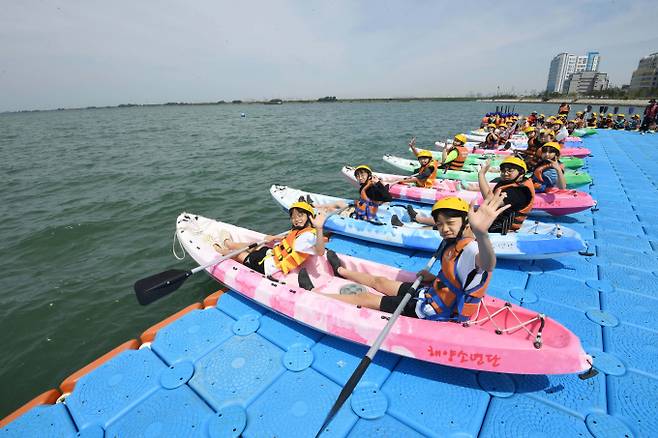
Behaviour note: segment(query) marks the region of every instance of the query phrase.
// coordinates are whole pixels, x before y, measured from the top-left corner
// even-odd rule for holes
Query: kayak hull
[[[357,239],[385,245],[430,252],[436,251],[442,240],[439,233],[427,226],[412,222],[404,206],[387,203],[379,207],[376,221],[359,220],[335,214],[328,217],[324,225],[324,230]],[[562,257],[583,250],[585,246],[579,234],[573,230],[553,224],[526,221],[519,232],[504,235],[493,233],[489,235],[496,256],[505,259],[530,260]],[[351,200],[298,190],[286,186],[274,185],[270,188],[270,194],[285,211],[302,196],[311,198],[316,206],[342,202],[347,203]],[[414,208],[420,215],[431,216],[431,207]],[[405,226],[391,226],[391,217],[395,213]]]
[[[534,344],[540,323],[537,312],[510,304],[490,296],[485,296],[481,308],[497,315],[484,319],[479,312],[470,324],[436,322],[400,316],[382,343],[381,349],[399,355],[449,366],[492,372],[527,374],[564,374],[581,372],[589,368],[592,359],[584,351],[577,336],[556,321],[546,317],[542,333],[542,343],[537,349]],[[237,292],[273,311],[327,334],[365,345],[372,345],[388,321],[388,314],[378,311],[352,305],[333,299],[328,294],[335,293],[350,282],[332,275],[330,266],[324,257],[311,256],[303,263],[314,285],[313,292],[297,287],[297,277],[294,271],[273,281],[235,261],[229,259],[206,270],[210,276]],[[211,263],[218,255],[211,247],[212,237],[222,230],[228,232],[235,241],[258,241],[264,234],[183,212],[177,219],[176,234],[185,249],[198,264]],[[413,281],[415,274],[342,254],[341,259],[347,268],[400,281]],[[526,327],[531,334],[521,329],[511,330],[517,323],[515,317],[527,322]],[[496,334],[496,327],[504,329],[501,335]]]

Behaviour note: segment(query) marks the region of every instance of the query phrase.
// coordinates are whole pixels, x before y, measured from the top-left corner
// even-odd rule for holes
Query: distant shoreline
[[[203,106],[226,105],[272,105],[271,100],[257,100],[243,101],[192,102],[175,102],[144,104],[137,104],[131,103],[115,105],[101,106],[74,107],[70,108],[43,109],[21,110],[0,112],[0,114],[5,113],[21,113],[76,110],[105,109],[141,107],[185,106]],[[323,101],[316,99],[290,99],[282,100],[280,104],[293,103],[300,103],[304,104],[317,103],[357,103],[380,102],[400,102],[423,101],[476,101],[480,98],[472,97],[410,97],[384,98],[353,98],[337,99],[333,101]]]
[[[543,101],[537,98],[498,99],[492,98],[490,99],[477,99],[481,102],[504,103],[531,103],[554,104],[560,104],[565,102],[571,105],[577,104],[592,105],[611,105],[618,106],[641,107],[648,105],[648,100],[651,98],[639,99],[630,99],[626,100],[620,99],[600,99],[584,98],[580,99],[554,98],[547,101]]]
[[[301,104],[322,103],[326,104],[337,103],[370,103],[393,102],[421,102],[425,101],[465,102],[502,103],[521,103],[558,104],[565,102],[572,104],[579,104],[627,106],[637,106],[642,107],[647,105],[648,99],[619,100],[615,99],[574,99],[554,98],[547,101],[537,98],[493,98],[471,97],[383,97],[381,98],[354,98],[338,99],[331,101],[324,101],[320,99],[294,99],[282,100],[276,104],[286,104],[290,103]],[[274,100],[278,99],[262,100],[245,101],[237,100],[229,102],[221,100],[214,102],[174,102],[147,104],[137,104],[131,103],[115,105],[48,109],[41,109],[6,111],[0,112],[0,114],[64,111],[144,107],[187,106],[243,105],[272,105]]]

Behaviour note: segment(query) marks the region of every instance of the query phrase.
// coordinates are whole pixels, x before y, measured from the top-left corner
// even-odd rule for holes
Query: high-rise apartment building
[[[588,52],[587,55],[582,55],[578,56],[574,54],[565,53],[561,53],[554,57],[550,65],[548,79],[546,88],[547,92],[553,92],[562,93],[566,92],[566,81],[572,73],[587,71],[598,71],[599,59],[599,52]]]
[[[656,52],[640,59],[637,69],[633,72],[629,88],[631,91],[636,90],[658,88],[658,52]]]

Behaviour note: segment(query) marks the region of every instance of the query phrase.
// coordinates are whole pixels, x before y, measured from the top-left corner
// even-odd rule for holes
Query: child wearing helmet
[[[412,176],[404,178],[399,182],[406,183],[412,183],[419,187],[432,188],[436,177],[439,166],[438,162],[432,158],[434,157],[429,150],[418,150],[416,147],[416,140],[414,136],[410,142],[409,145],[419,162],[420,166]]]
[[[529,168],[531,168],[535,166],[539,159],[540,149],[543,142],[538,138],[537,131],[534,127],[528,127],[523,131],[528,138],[527,142],[528,146],[524,151],[518,151],[519,154],[522,155],[524,160]]]
[[[462,170],[465,162],[468,157],[468,150],[465,146],[467,139],[465,134],[457,134],[454,138],[451,146],[444,149],[442,153],[442,162],[440,166],[442,169],[457,170]]]
[[[489,232],[505,234],[509,231],[515,231],[519,230],[533,206],[535,193],[534,186],[531,180],[525,177],[527,166],[523,160],[513,155],[504,159],[500,165],[500,177],[492,190],[487,180],[486,174],[490,167],[489,159],[481,168],[478,175],[478,181],[481,194],[484,199],[490,197],[492,191],[496,195],[504,194],[504,203],[511,206],[497,218],[490,227]]]
[[[486,136],[484,142],[479,144],[480,148],[485,149],[496,149],[499,145],[500,138],[496,130],[496,125],[492,123],[486,126],[488,131]]]
[[[618,130],[624,130],[626,125],[625,114],[617,114],[616,119],[613,124],[613,129]]]
[[[385,202],[390,202],[392,199],[387,186],[384,186],[377,176],[373,174],[369,166],[365,165],[359,165],[354,169],[354,174],[360,185],[359,192],[359,199],[355,200],[353,214],[356,219],[372,221],[375,220],[379,206]]]
[[[292,204],[289,211],[292,228],[285,237],[271,248],[264,246],[241,252],[241,253],[232,258],[253,270],[270,277],[280,273],[284,275],[301,266],[310,255],[324,255],[325,245],[323,233],[324,215],[316,213],[314,208],[306,202],[299,201]],[[228,236],[222,236],[222,241],[213,245],[214,249],[219,253],[223,255],[240,248],[247,246],[250,242],[235,242]],[[269,242],[275,241],[275,236],[266,236]]]
[[[587,120],[586,126],[592,128],[596,128],[598,124],[598,119],[597,121],[598,114],[595,112],[593,112]]]
[[[563,121],[559,117],[551,122],[551,128],[555,135],[555,140],[560,143],[563,143],[569,134],[565,126]]]
[[[403,316],[441,321],[466,321],[474,315],[487,288],[496,263],[496,258],[487,231],[494,219],[509,207],[502,204],[503,197],[492,193],[476,211],[463,200],[456,197],[446,197],[436,202],[432,209],[435,226],[443,239],[437,259],[441,261],[441,269],[436,277],[425,269],[417,274],[422,277],[424,286],[415,291],[411,288],[412,284],[370,274],[347,269],[333,251],[327,251],[327,258],[336,275],[374,289],[384,295],[378,295],[368,292],[351,295],[327,295],[333,298],[356,305],[386,312],[393,313],[408,292],[413,295],[402,311]]]
[[[541,148],[541,159],[532,171],[532,180],[536,193],[541,193],[552,187],[556,187],[559,189],[566,189],[566,183],[563,166],[559,161],[561,146],[558,142],[547,142]]]
[[[626,122],[625,129],[629,131],[638,130],[640,125],[639,122],[641,117],[637,114],[633,114],[630,119]]]

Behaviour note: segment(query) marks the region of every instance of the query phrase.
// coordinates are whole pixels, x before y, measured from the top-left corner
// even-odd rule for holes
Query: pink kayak
[[[496,150],[490,149],[484,149],[476,147],[469,148],[469,153],[486,154],[511,155],[516,152],[524,152],[526,145],[522,148],[513,148],[505,150],[497,149]],[[582,158],[589,156],[592,152],[588,149],[579,147],[573,148],[566,147],[561,149],[561,156],[572,156]],[[441,142],[436,142],[435,145],[437,149],[441,150],[445,147],[445,143]]]
[[[400,316],[382,345],[382,349],[403,356],[445,365],[476,370],[525,374],[558,374],[577,373],[589,369],[592,359],[584,351],[577,336],[556,321],[529,309],[512,305],[493,297],[485,296],[478,311],[468,323],[437,322]],[[389,314],[348,304],[331,298],[329,294],[336,294],[346,286],[363,288],[372,292],[376,291],[334,276],[325,257],[310,256],[304,264],[315,288],[311,292],[299,287],[295,271],[273,281],[233,260],[227,260],[207,270],[211,276],[231,289],[274,311],[322,332],[360,344],[371,345],[386,323]],[[261,240],[265,235],[256,232],[199,216],[183,213],[177,219],[176,235],[188,253],[200,264],[210,263],[219,257],[210,244],[219,233],[228,232],[234,241],[251,242]],[[347,268],[402,281],[414,281],[415,274],[388,266],[341,254],[341,259]]]
[[[436,200],[449,196],[458,196],[468,202],[475,200],[476,206],[483,200],[479,191],[463,189],[460,181],[436,179],[433,188],[423,188],[405,184],[395,183],[405,177],[401,175],[379,173],[373,173],[380,178],[382,182],[391,184],[389,190],[392,197],[404,200],[433,204]],[[549,189],[546,193],[536,193],[532,212],[539,210],[554,216],[561,216],[576,213],[595,206],[595,202],[591,196],[585,192],[574,190]],[[354,168],[350,166],[343,166],[342,171],[343,176],[351,182],[355,187],[360,187],[354,176]]]

